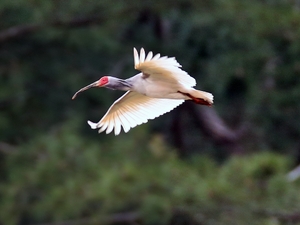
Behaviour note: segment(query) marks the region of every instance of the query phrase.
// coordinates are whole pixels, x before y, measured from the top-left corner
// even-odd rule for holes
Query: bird
[[[146,56],[145,49],[141,47],[139,55],[137,49],[133,47],[134,64],[134,68],[141,72],[130,78],[126,79],[122,79],[110,76],[104,76],[95,82],[82,88],[73,95],[72,99],[76,98],[77,94],[93,87],[103,87],[114,90],[126,91],[127,92],[114,102],[100,121],[96,123],[87,121],[92,129],[99,129],[99,133],[106,131],[106,135],[114,131],[114,135],[119,135],[122,129],[127,133],[130,129],[147,122],[168,112],[180,105],[186,100],[190,100],[197,104],[209,106],[213,105],[213,95],[208,92],[197,90],[193,88],[196,84],[196,80],[181,68],[181,66],[174,57],[162,56],[158,52],[155,56],[151,50]]]

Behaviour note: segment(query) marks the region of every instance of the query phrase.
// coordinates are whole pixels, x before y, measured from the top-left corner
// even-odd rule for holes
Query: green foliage
[[[194,220],[198,223],[213,224],[219,222],[223,224],[246,224],[249,219],[256,220],[255,224],[269,224],[263,221],[273,218],[269,215],[256,215],[259,210],[280,211],[291,212],[300,206],[299,185],[287,182],[284,175],[287,171],[289,164],[287,158],[269,152],[241,157],[234,157],[223,165],[216,165],[211,158],[204,156],[196,156],[186,161],[181,160],[161,142],[154,136],[152,140],[147,140],[147,135],[140,129],[135,130],[129,134],[121,135],[118,143],[113,140],[100,141],[91,139],[79,138],[79,134],[74,132],[76,125],[72,123],[63,127],[54,129],[50,132],[40,135],[29,142],[16,149],[14,153],[8,155],[3,171],[5,175],[0,186],[0,209],[1,221],[5,224],[16,224],[22,221],[30,221],[30,223],[40,223],[91,218],[104,223],[109,216],[119,212],[137,212],[145,224],[165,224],[178,210],[189,220]],[[152,151],[153,146],[161,148],[164,153],[159,155]],[[229,210],[234,214],[230,218],[225,212]]]
[[[0,224],[30,224],[91,218],[99,224],[107,222],[111,216],[118,212],[137,212],[145,224],[161,224],[184,221],[194,224],[250,224],[285,224],[280,215],[299,209],[299,183],[287,183],[285,176],[291,160],[289,156],[295,154],[299,142],[300,84],[299,74],[300,36],[300,16],[297,1],[276,0],[260,1],[231,0],[193,1],[137,1],[79,0],[53,1],[1,0],[0,5],[0,129],[1,136],[0,145]],[[268,152],[240,157],[231,158],[218,166],[210,155],[193,156],[185,161],[180,160],[164,140],[163,133],[171,129],[167,117],[155,120],[118,137],[101,135],[90,130],[84,121],[88,119],[97,121],[109,106],[121,93],[91,90],[71,102],[71,97],[75,91],[107,74],[124,78],[134,75],[132,53],[132,47],[142,47],[164,55],[175,56],[187,71],[197,79],[200,88],[210,91],[215,95],[215,109],[228,124],[236,128],[240,124],[250,124],[249,131],[241,144],[248,152],[270,150],[288,154],[284,156]],[[186,135],[184,142],[190,143],[194,151],[211,152],[221,152],[220,147],[213,145],[205,137],[201,137],[192,126],[189,131],[195,136]],[[15,146],[15,151],[9,155],[3,146]],[[153,127],[160,132],[154,134]]]

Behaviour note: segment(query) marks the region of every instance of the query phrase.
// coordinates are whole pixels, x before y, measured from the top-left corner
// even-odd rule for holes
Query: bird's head
[[[78,95],[77,94],[86,90],[93,87],[104,87],[108,85],[109,83],[110,77],[108,76],[104,76],[102,77],[98,80],[97,81],[90,84],[82,88],[73,95],[72,99],[76,99],[74,98]]]
[[[97,83],[96,86],[97,87],[101,87],[106,86],[109,82],[110,77],[108,76],[105,76],[101,77],[98,81],[94,82]]]

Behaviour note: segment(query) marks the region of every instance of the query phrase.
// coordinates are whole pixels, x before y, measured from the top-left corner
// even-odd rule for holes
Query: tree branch
[[[237,130],[233,130],[227,126],[214,109],[213,107],[199,107],[194,104],[187,104],[189,112],[194,117],[195,122],[198,126],[205,134],[213,139],[215,143],[228,146],[230,150],[230,153],[236,154],[240,154],[244,152],[243,147],[238,143],[240,139],[245,133],[247,126],[243,125]]]
[[[89,17],[75,18],[68,21],[65,21],[59,20],[44,24],[36,24],[20,25],[14,26],[0,32],[0,43],[16,38],[33,33],[46,28],[53,27],[69,27],[67,28],[80,27],[85,26],[93,24],[100,24],[104,21],[103,20],[101,16],[93,16]]]
[[[9,144],[4,142],[0,142],[0,152],[4,153],[5,154],[10,154],[16,152],[16,148],[13,146]]]
[[[42,26],[40,25],[30,24],[32,25],[19,25],[12,27],[9,28],[0,32],[0,42],[4,42],[10,40],[10,39],[14,38],[31,33],[37,30],[41,29]]]
[[[300,176],[300,165],[298,166],[291,171],[286,175],[288,180],[289,181],[293,181],[297,180]]]

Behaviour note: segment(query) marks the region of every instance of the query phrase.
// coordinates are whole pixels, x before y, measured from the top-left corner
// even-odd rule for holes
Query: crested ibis
[[[86,90],[92,87],[105,87],[110,89],[126,91],[126,93],[114,102],[103,117],[97,124],[90,121],[88,123],[92,129],[99,129],[99,133],[104,131],[108,134],[114,129],[115,136],[121,132],[121,126],[126,133],[132,128],[143,123],[146,123],[149,119],[153,119],[172,110],[181,104],[186,100],[190,100],[198,104],[210,106],[213,104],[213,95],[210,93],[194,89],[196,82],[189,74],[181,69],[181,66],[174,57],[160,56],[160,54],[153,55],[151,51],[146,55],[144,49],[141,47],[140,55],[134,47],[133,51],[134,55],[134,68],[142,72],[130,78],[126,79],[121,79],[109,76],[104,76],[95,82],[81,89],[75,93],[72,99],[76,97],[78,93]]]

